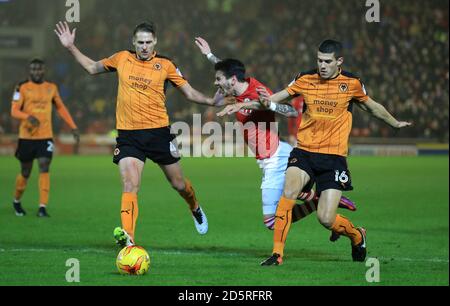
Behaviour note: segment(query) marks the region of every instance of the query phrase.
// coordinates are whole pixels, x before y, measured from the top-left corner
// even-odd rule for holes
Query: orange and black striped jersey
[[[57,85],[49,82],[35,83],[29,80],[19,83],[15,90],[12,103],[12,114],[21,120],[19,131],[19,139],[29,139],[33,140],[53,138],[52,121],[52,115],[53,105],[56,107],[59,113],[70,127],[73,129],[77,128],[66,108],[59,94]],[[36,117],[40,123],[38,127],[34,127],[26,120],[29,115]]]
[[[297,132],[298,148],[311,152],[347,156],[348,152],[348,141],[352,125],[352,106],[353,102],[364,103],[369,99],[363,84],[358,77],[342,70],[337,77],[328,80],[322,79],[316,70],[308,72],[300,74],[286,89],[291,96],[300,95],[304,96],[304,111],[301,123]]]
[[[117,71],[119,80],[116,110],[116,125],[118,130],[130,130],[149,129],[165,127],[169,125],[169,119],[165,103],[166,99],[165,93],[169,82],[176,87],[181,87],[187,83],[174,63],[168,58],[158,55],[154,52],[149,60],[145,61],[139,60],[134,52],[128,51],[121,51],[108,58],[101,61],[107,71]]]

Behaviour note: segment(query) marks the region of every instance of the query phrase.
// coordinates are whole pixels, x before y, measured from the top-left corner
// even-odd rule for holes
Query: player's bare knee
[[[292,188],[288,188],[284,190],[283,194],[285,198],[292,199],[297,199],[298,195],[300,191],[299,188],[294,187]]]
[[[328,216],[322,216],[318,214],[318,219],[321,225],[328,229],[331,229],[334,223],[335,219]]]
[[[26,179],[28,179],[30,177],[32,169],[33,164],[32,162],[30,163],[21,163],[21,175]]]
[[[39,165],[39,172],[42,173],[48,173],[50,168],[50,166],[48,165]]]
[[[291,180],[287,180],[285,184],[283,194],[285,198],[296,200],[300,192],[303,187],[303,185],[301,181],[297,179],[289,179]]]
[[[45,158],[41,158],[38,160],[39,172],[42,173],[48,173],[50,168],[51,160],[52,159]]]
[[[31,168],[29,169],[22,169],[21,171],[21,175],[26,179],[28,179],[30,177],[31,173]]]
[[[123,192],[130,193],[138,193],[140,186],[140,185],[137,180],[133,180],[128,178],[124,178],[122,179],[123,185]]]
[[[176,177],[178,178],[170,179],[170,183],[173,189],[174,189],[178,192],[182,192],[185,191],[186,187],[184,179],[181,177]]]

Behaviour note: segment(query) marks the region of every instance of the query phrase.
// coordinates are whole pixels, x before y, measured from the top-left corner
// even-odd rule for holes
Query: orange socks
[[[27,179],[20,174],[16,177],[15,193],[14,196],[14,200],[20,200],[26,188],[27,183]]]
[[[39,176],[39,183],[38,181],[39,189],[39,202],[40,206],[46,206],[48,203],[49,199],[50,181],[50,177],[49,173],[40,173]],[[14,196],[15,200],[20,200],[26,188],[27,183],[27,179],[25,178],[20,174],[19,174],[16,179],[15,193]]]
[[[333,225],[330,229],[331,230],[337,233],[345,236],[351,239],[352,245],[356,245],[360,243],[362,240],[361,234],[347,218],[343,216],[338,214],[335,221]]]
[[[281,197],[276,212],[276,216],[274,230],[274,242],[273,253],[276,253],[283,257],[285,243],[290,227],[292,220],[292,210],[294,206],[296,201],[288,199],[284,197]]]
[[[188,204],[191,211],[193,211],[197,209],[198,207],[198,202],[196,198],[195,192],[190,181],[187,179],[185,179],[185,190],[179,193]]]
[[[134,242],[134,238],[136,223],[138,216],[138,207],[137,194],[131,193],[122,193],[121,210],[121,217],[122,227],[131,237]]]
[[[48,204],[49,196],[50,182],[50,178],[49,173],[40,173],[39,178],[39,183],[40,205],[46,205]]]

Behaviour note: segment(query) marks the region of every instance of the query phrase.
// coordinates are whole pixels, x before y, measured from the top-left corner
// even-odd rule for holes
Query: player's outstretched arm
[[[277,103],[267,99],[267,96],[263,100],[257,101],[252,101],[230,105],[227,106],[219,112],[217,114],[218,117],[222,117],[227,115],[231,115],[238,112],[242,109],[255,110],[266,110],[268,109],[272,111],[287,117],[298,117],[298,112],[292,105],[288,104]],[[273,95],[269,97],[271,100],[273,96],[278,101],[282,101],[289,97],[289,93],[285,98],[283,93],[277,96]]]
[[[222,117],[227,115],[231,115],[235,113],[240,111],[244,106],[244,103],[239,103],[237,104],[231,105],[227,105],[226,107],[216,114],[218,117]]]
[[[227,115],[231,115],[238,112],[242,109],[251,110],[263,110],[266,108],[257,101],[250,101],[248,102],[238,103],[230,105],[228,105],[223,109],[219,112],[217,114],[218,117],[222,117]]]
[[[291,105],[286,101],[290,96],[288,92],[284,90],[273,95],[270,95],[265,87],[257,87],[256,90],[259,96],[259,102],[264,108],[269,109],[276,113],[277,113],[286,117],[298,117],[298,111]]]
[[[213,99],[214,101],[214,105],[212,106],[219,107],[234,104],[236,104],[236,98],[233,96],[226,96],[224,95],[222,90],[220,89],[218,89]]]
[[[54,31],[58,37],[62,45],[63,46],[70,51],[77,61],[89,74],[93,75],[101,73],[107,72],[102,63],[101,62],[97,62],[84,55],[75,45],[76,28],[71,31],[67,22],[60,22],[56,24],[56,28]]]
[[[215,64],[221,61],[220,59],[215,56],[212,52],[210,47],[207,41],[201,37],[196,37],[195,39],[195,43],[198,47],[203,55],[205,55],[210,62],[214,64]]]
[[[215,103],[214,98],[210,98],[206,96],[192,87],[189,83],[186,83],[186,84],[178,88],[185,97],[190,101],[199,104],[211,106],[215,106]]]
[[[399,121],[390,114],[383,105],[380,104],[373,100],[374,99],[369,98],[367,102],[363,103],[357,103],[358,106],[365,111],[369,112],[371,115],[383,121],[392,127],[398,129],[410,126],[412,125],[412,123],[403,121]]]
[[[221,106],[228,105],[236,103],[235,97],[229,96],[223,96],[220,90],[218,90],[213,98],[206,97],[205,95],[195,89],[188,83],[178,88],[189,101],[199,104],[210,106],[220,107]]]

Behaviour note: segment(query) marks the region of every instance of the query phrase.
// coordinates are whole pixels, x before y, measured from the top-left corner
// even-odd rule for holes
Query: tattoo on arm
[[[276,103],[276,106],[275,113],[277,113],[287,117],[296,117],[298,116],[298,112],[297,111],[294,107],[288,104],[282,104]]]

